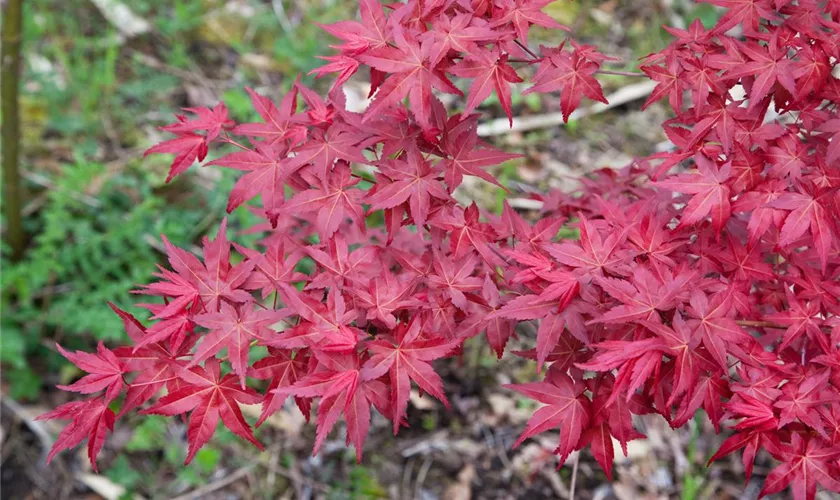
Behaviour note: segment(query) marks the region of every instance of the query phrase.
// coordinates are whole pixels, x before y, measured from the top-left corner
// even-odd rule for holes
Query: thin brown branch
[[[639,72],[625,71],[603,70],[600,69],[595,72],[598,74],[611,75],[633,77],[647,77],[647,75],[643,73]]]
[[[540,58],[537,54],[532,51],[525,45],[518,40],[514,40],[515,43],[529,55],[534,59],[540,59]]]
[[[249,474],[253,468],[252,464],[251,466],[246,466],[235,471],[227,476],[180,496],[177,497],[173,500],[196,500],[204,497],[211,493],[223,488],[239,480]]]
[[[735,320],[736,324],[747,327],[764,328],[770,328],[785,329],[788,327],[781,325],[768,321],[746,320]]]
[[[769,321],[759,320],[736,320],[735,323],[741,326],[747,327],[758,328],[766,328],[783,329],[787,329],[789,325],[783,325]],[[821,329],[828,331],[830,327],[823,326]]]

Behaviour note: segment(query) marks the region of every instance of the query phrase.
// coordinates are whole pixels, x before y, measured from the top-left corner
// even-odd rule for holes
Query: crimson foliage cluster
[[[207,163],[243,172],[230,195],[229,212],[259,196],[265,236],[259,249],[238,247],[233,259],[224,224],[199,258],[164,241],[171,266],[137,292],[163,299],[145,306],[154,316],[148,326],[118,308],[134,345],[111,350],[100,345],[96,354],[60,351],[89,375],[64,389],[94,396],[65,404],[40,418],[70,419],[50,455],[86,440],[93,463],[116,419],[139,407],[141,414],[188,415],[189,462],[219,423],[261,448],[238,404],[262,404],[259,426],[291,397],[306,417],[317,406],[315,453],[342,416],[348,440],[361,456],[373,409],[392,421],[395,433],[405,424],[411,386],[448,404],[433,360],[459,355],[465,340],[482,334],[499,357],[522,321],[537,324],[533,350],[519,353],[544,368],[542,382],[511,385],[512,389],[540,403],[519,441],[559,427],[558,460],[586,447],[610,475],[616,438],[621,447],[644,436],[633,426],[632,415],[659,413],[674,427],[684,425],[701,407],[718,430],[725,422],[731,433],[711,460],[740,450],[748,476],[757,453],[764,449],[779,462],[766,479],[763,495],[791,488],[796,498],[813,498],[818,486],[840,492],[840,246],[837,242],[840,141],[840,81],[832,71],[840,55],[840,0],[711,0],[725,11],[715,27],[667,28],[675,39],[665,50],[645,57],[640,69],[658,83],[647,104],[666,98],[675,115],[662,126],[675,147],[618,170],[599,170],[573,195],[555,192],[544,197],[542,218],[534,226],[507,205],[499,217],[457,204],[451,196],[467,174],[498,185],[486,168],[516,157],[479,140],[477,107],[493,93],[510,118],[512,86],[530,74],[529,92],[560,92],[561,109],[566,118],[585,98],[606,101],[595,76],[610,59],[591,46],[571,42],[532,50],[527,39],[531,25],[566,30],[541,10],[550,0],[414,0],[382,6],[377,0],[361,0],[361,21],[342,21],[323,28],[341,42],[316,75],[338,75],[326,98],[298,83],[279,103],[249,90],[259,123],[234,123],[222,103],[212,109],[190,109],[164,130],[176,135],[146,152],[175,154],[169,179],[205,158],[211,144],[236,150]],[[373,100],[363,113],[347,110],[342,85],[359,71],[369,78]],[[438,97],[442,93],[462,95],[456,82],[468,82],[464,109],[451,115]],[[563,225],[580,227],[580,241],[557,239]],[[250,363],[251,346],[267,346],[268,356]],[[249,379],[266,380],[260,393],[248,385]],[[315,263],[306,274],[298,264],[304,259]]]

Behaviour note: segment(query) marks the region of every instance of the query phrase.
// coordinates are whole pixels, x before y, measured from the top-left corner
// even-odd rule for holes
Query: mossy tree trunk
[[[11,251],[12,260],[18,260],[24,252],[25,238],[22,223],[22,203],[19,164],[19,95],[21,56],[22,8],[23,0],[0,0],[3,6],[2,33],[2,45],[0,49],[0,65],[2,69],[0,84],[0,106],[2,110],[2,125],[0,129],[4,186],[3,195],[3,206],[5,213],[5,230],[7,243]]]

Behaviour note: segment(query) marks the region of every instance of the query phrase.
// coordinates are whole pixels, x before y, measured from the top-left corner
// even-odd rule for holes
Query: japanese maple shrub
[[[840,55],[840,3],[836,0],[711,0],[726,11],[712,30],[695,20],[687,30],[667,28],[675,39],[664,51],[645,57],[640,69],[658,84],[645,105],[665,98],[676,116],[662,125],[675,148],[616,170],[602,170],[583,180],[579,194],[551,193],[544,197],[543,217],[533,226],[507,205],[499,218],[456,203],[451,195],[467,175],[499,184],[486,168],[515,157],[478,139],[478,108],[492,93],[511,118],[511,85],[532,78],[526,92],[560,92],[561,109],[566,118],[585,98],[606,102],[595,76],[609,59],[591,46],[571,42],[531,49],[528,36],[531,25],[566,30],[541,10],[549,0],[415,0],[383,6],[376,0],[361,0],[361,19],[324,26],[339,42],[316,76],[338,75],[326,98],[298,83],[277,103],[249,89],[259,123],[234,123],[223,106],[191,109],[163,129],[175,136],[146,152],[175,154],[170,180],[204,159],[212,145],[236,149],[206,164],[243,171],[230,196],[228,212],[258,197],[265,237],[258,248],[237,248],[233,259],[224,224],[199,258],[164,241],[170,266],[136,293],[160,298],[144,305],[154,318],[147,326],[117,308],[133,345],[89,353],[60,351],[88,375],[64,389],[92,396],[66,404],[40,418],[70,419],[49,457],[86,439],[93,464],[114,421],[130,411],[171,416],[188,414],[188,463],[213,434],[219,419],[234,433],[261,448],[238,404],[262,404],[258,427],[291,397],[306,417],[316,407],[316,453],[341,416],[346,423],[347,441],[361,455],[373,408],[392,421],[395,434],[405,424],[411,386],[448,404],[433,360],[458,355],[465,340],[482,334],[499,357],[521,321],[537,324],[534,349],[521,353],[543,369],[544,381],[509,386],[540,404],[518,442],[555,427],[560,429],[559,461],[587,447],[610,476],[616,439],[621,446],[642,437],[630,417],[655,411],[678,428],[702,408],[717,430],[725,424],[731,433],[711,461],[740,450],[748,478],[756,455],[763,449],[780,462],[766,478],[762,495],[790,488],[795,498],[814,498],[817,487],[840,492],[840,246],[836,245],[840,175],[840,82],[833,71]],[[342,85],[359,72],[369,79],[373,100],[363,113],[347,110]],[[460,95],[457,81],[469,82],[464,109],[451,115],[438,97],[441,93]],[[558,230],[567,223],[580,228],[580,241],[557,240]],[[267,346],[269,355],[250,364],[252,345]],[[305,257],[315,263],[311,273],[296,265]],[[262,393],[248,384],[261,379]]]

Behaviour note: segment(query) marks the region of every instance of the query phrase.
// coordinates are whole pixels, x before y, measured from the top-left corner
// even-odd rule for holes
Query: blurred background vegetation
[[[168,185],[163,183],[168,166],[167,157],[142,158],[142,152],[163,137],[156,127],[171,121],[172,113],[182,107],[212,105],[223,99],[236,119],[253,119],[245,85],[277,99],[300,72],[304,74],[322,63],[315,56],[329,54],[329,39],[316,24],[354,17],[358,3],[351,0],[24,0],[23,61],[20,95],[21,126],[20,155],[26,247],[22,260],[11,262],[9,248],[4,245],[2,265],[2,394],[17,423],[4,420],[5,433],[20,422],[64,400],[51,387],[79,376],[54,350],[56,340],[66,347],[91,349],[99,339],[108,343],[124,340],[121,322],[105,304],[109,300],[126,309],[136,300],[128,292],[151,279],[157,264],[162,264],[160,233],[181,247],[196,248],[202,236],[218,227],[234,177],[230,171],[195,169]],[[181,467],[184,451],[168,420],[148,418],[118,428],[114,441],[120,453],[106,458],[104,472],[114,490],[97,492],[106,498],[137,494],[168,499],[248,466],[252,452],[225,454],[238,445],[224,432],[187,468]],[[631,70],[637,58],[662,48],[670,38],[658,25],[686,25],[696,17],[712,25],[717,11],[681,0],[582,0],[574,2],[557,1],[546,12],[572,27],[576,37],[626,61]],[[498,146],[525,152],[530,160],[499,172],[502,179],[546,188],[553,185],[542,172],[544,158],[580,154],[579,143],[591,160],[593,149],[610,157],[646,154],[657,139],[658,123],[646,124],[654,135],[640,141],[637,104],[560,128],[499,137]],[[248,490],[259,499],[301,484],[327,498],[384,497],[384,479],[370,471],[390,459],[368,453],[364,466],[355,466],[347,452],[327,464],[318,463],[320,483],[290,479],[305,461],[310,439],[305,435],[299,450],[280,446],[264,457],[267,474]],[[3,461],[13,452],[16,461],[4,462],[3,489],[47,499],[51,481],[69,480],[62,494],[74,498],[83,461],[44,474],[38,438],[18,432],[4,439]],[[518,115],[556,111],[558,101],[516,99]],[[430,410],[417,426],[422,434],[439,430],[445,418]],[[256,222],[246,209],[235,212],[232,225],[242,230]],[[558,44],[557,34],[536,30],[534,43]],[[606,76],[607,93],[629,83],[623,76]],[[475,366],[492,375],[489,352],[482,350]],[[484,202],[491,210],[500,201],[493,192]],[[469,375],[471,391],[480,391],[475,374]],[[273,442],[282,442],[288,430],[281,427]],[[574,168],[586,159],[565,160]],[[510,428],[512,437],[520,428],[518,423]],[[321,86],[305,75],[304,83]],[[452,377],[461,377],[455,364]],[[488,111],[499,114],[491,102]]]
[[[110,1],[69,0],[60,4],[45,0],[25,0],[23,72],[20,103],[22,121],[21,156],[27,248],[23,261],[12,264],[3,252],[3,360],[7,393],[18,399],[37,399],[43,382],[40,374],[57,372],[61,363],[46,339],[91,347],[97,340],[116,340],[124,337],[119,319],[105,305],[109,299],[126,308],[132,302],[128,292],[137,285],[148,282],[161,259],[159,234],[166,234],[176,245],[194,245],[221,220],[232,179],[221,171],[204,171],[165,186],[166,157],[142,159],[142,151],[163,137],[155,127],[171,121],[172,113],[182,107],[211,105],[223,98],[236,118],[250,118],[251,107],[243,86],[269,88],[276,97],[300,73],[319,65],[314,56],[325,51],[314,22],[327,22],[353,15],[351,2],[330,1],[277,13],[270,2],[251,2],[142,0],[121,5],[132,9],[127,15]],[[249,216],[244,209],[236,215],[243,220]]]

